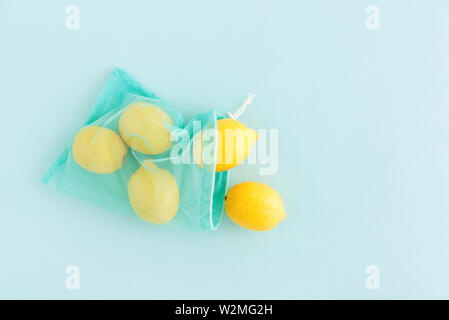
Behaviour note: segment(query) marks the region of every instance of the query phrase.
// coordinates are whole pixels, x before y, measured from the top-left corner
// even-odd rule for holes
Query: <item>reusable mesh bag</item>
[[[223,214],[225,197],[229,176],[228,171],[215,172],[215,161],[195,163],[194,147],[195,137],[206,129],[212,132],[206,145],[213,160],[215,157],[217,120],[226,117],[215,109],[198,115],[184,127],[181,114],[142,86],[121,69],[114,69],[101,92],[86,123],[70,139],[62,152],[42,179],[43,182],[66,194],[76,197],[118,213],[140,218],[146,221],[184,229],[197,230],[215,230],[219,225]],[[170,132],[172,143],[168,148],[150,137],[141,136],[128,115],[122,122],[122,114],[141,104],[154,107],[154,117],[146,116],[146,120],[155,127],[160,124],[153,121],[159,114],[168,115],[162,122],[164,127]],[[90,158],[83,163],[83,153],[78,145],[90,146],[107,138],[109,142],[119,146],[119,152],[107,158],[110,150],[106,149],[95,150],[97,157],[92,162]],[[120,162],[120,168],[107,168],[96,165],[99,160],[107,160],[111,163]],[[157,212],[156,218],[146,219],[146,215],[138,212],[145,211]],[[169,222],[165,221],[166,212],[171,210]],[[134,118],[140,121],[142,115],[137,112]],[[196,124],[201,124],[200,130]],[[87,132],[82,137],[81,132]]]

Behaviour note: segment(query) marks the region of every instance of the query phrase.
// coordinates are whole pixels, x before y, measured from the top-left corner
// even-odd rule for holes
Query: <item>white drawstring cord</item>
[[[248,105],[251,103],[254,98],[254,94],[250,93],[249,93],[248,97],[234,114],[233,114],[230,112],[227,113],[227,114],[230,118],[235,120],[243,113],[247,106]]]

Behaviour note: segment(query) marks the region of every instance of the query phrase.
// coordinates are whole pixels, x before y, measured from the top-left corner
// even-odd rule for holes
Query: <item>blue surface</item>
[[[121,1],[11,1],[0,1],[0,76],[2,123],[0,243],[0,298],[445,298],[449,298],[449,196],[449,90],[448,1],[375,1]],[[280,192],[284,200],[288,218],[271,232],[255,233],[236,227],[227,217],[217,232],[189,233],[144,224],[63,195],[42,184],[39,180],[60,152],[66,139],[85,121],[100,89],[114,66],[122,67],[141,83],[182,111],[186,122],[195,114],[214,108],[234,111],[251,90],[257,97],[240,119],[251,128],[279,128],[279,169],[276,175],[260,176],[256,165],[243,165],[232,170],[231,185],[248,180],[265,182]],[[365,266],[374,264],[380,267],[380,290],[368,290],[365,286]],[[67,31],[65,7],[73,3],[80,7],[81,29]],[[380,6],[380,30],[369,30],[365,27],[367,4]],[[66,265],[80,266],[80,290],[66,290]]]

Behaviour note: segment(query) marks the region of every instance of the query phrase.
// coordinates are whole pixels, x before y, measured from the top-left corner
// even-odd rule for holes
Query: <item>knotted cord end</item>
[[[244,100],[243,104],[238,108],[234,114],[233,115],[230,111],[226,114],[232,119],[236,119],[243,113],[247,106],[247,105],[251,104],[251,103],[255,96],[251,93],[249,93],[248,96],[248,98]]]

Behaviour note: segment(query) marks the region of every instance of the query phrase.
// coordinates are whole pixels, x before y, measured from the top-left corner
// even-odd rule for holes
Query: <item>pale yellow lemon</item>
[[[75,137],[72,147],[73,155],[76,162],[85,169],[92,172],[102,174],[109,174],[121,168],[125,161],[128,148],[117,133],[107,128],[96,126],[87,126],[80,130]]]
[[[286,218],[286,214],[281,197],[275,190],[265,184],[257,182],[243,182],[232,187],[228,192],[225,198],[225,209],[228,216],[232,221],[241,227],[256,231],[266,231],[272,229],[280,222]]]
[[[152,104],[145,102],[137,102],[128,106],[123,112],[119,121],[119,131],[124,141],[132,148],[142,153],[152,155],[160,154],[167,150],[172,146],[171,135],[165,124],[173,124],[173,122],[169,115],[162,109]]]
[[[226,171],[238,165],[246,159],[253,145],[256,141],[258,137],[256,131],[246,127],[245,125],[238,121],[233,119],[221,119],[217,121],[217,137],[216,160],[216,172]],[[203,139],[204,134],[202,131],[194,137],[193,141],[194,145],[193,152],[193,158],[196,164],[198,164],[202,168],[204,160],[205,151],[207,151]]]
[[[178,210],[179,202],[179,192],[176,180],[170,172],[164,169],[159,168],[152,162],[147,159],[144,163],[131,177],[128,184],[128,193],[130,205],[136,213],[142,220],[156,224],[162,224],[167,223],[172,220]]]

